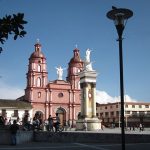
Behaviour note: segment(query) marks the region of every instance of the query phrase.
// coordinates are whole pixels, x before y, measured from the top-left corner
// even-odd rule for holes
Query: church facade
[[[47,69],[46,58],[43,53],[41,48],[41,44],[36,42],[34,51],[31,55],[29,59],[28,70],[26,76],[27,74],[27,85],[25,89],[25,95],[23,99],[24,101],[29,102],[32,106],[32,110],[30,114],[32,119],[37,113],[40,116],[42,120],[48,119],[49,115],[50,115],[55,118],[55,114],[58,113],[61,121],[61,123],[66,123],[66,122],[73,126],[75,125],[77,118],[78,115],[80,111],[80,104],[81,106],[80,97],[81,93],[80,88],[80,79],[78,75],[79,72],[83,70],[83,62],[80,57],[79,49],[75,48],[73,51],[73,56],[69,62],[68,64],[67,75],[66,80],[62,80],[61,77],[53,81],[49,81],[48,78],[48,73]],[[64,70],[59,70],[62,71]],[[61,75],[60,73],[59,76]]]

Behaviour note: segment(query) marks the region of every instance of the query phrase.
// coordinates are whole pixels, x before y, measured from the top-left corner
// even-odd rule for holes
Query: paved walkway
[[[110,133],[121,134],[121,128],[112,128],[114,129],[110,128],[104,128],[104,130],[90,131],[74,131],[76,130],[72,128],[71,130],[63,131],[66,132],[86,132],[101,133]],[[139,129],[135,128],[135,131],[127,129],[125,132],[127,134],[150,134],[150,128],[145,128],[144,131],[139,131]]]

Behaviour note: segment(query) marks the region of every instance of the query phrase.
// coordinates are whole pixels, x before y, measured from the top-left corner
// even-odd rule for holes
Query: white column
[[[96,84],[94,82],[92,85],[92,117],[96,117]]]
[[[84,85],[84,105],[85,115],[84,113],[85,117],[88,117],[88,99],[89,101],[88,96],[88,84],[86,82]]]

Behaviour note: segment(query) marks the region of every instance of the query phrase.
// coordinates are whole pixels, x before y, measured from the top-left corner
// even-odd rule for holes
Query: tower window
[[[41,77],[37,78],[37,87],[40,87],[41,85],[41,78],[39,78]]]
[[[38,92],[38,98],[42,97],[41,96],[41,92]]]
[[[41,65],[38,65],[38,72],[41,72]]]

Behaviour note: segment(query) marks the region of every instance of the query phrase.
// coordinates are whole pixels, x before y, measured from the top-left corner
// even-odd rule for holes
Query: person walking
[[[50,133],[51,131],[54,132],[53,127],[53,118],[51,116],[50,114],[48,119],[49,129]]]
[[[12,125],[10,125],[11,139],[12,145],[16,145],[17,143],[16,135],[18,130],[19,130],[19,127],[16,120],[14,120]]]

